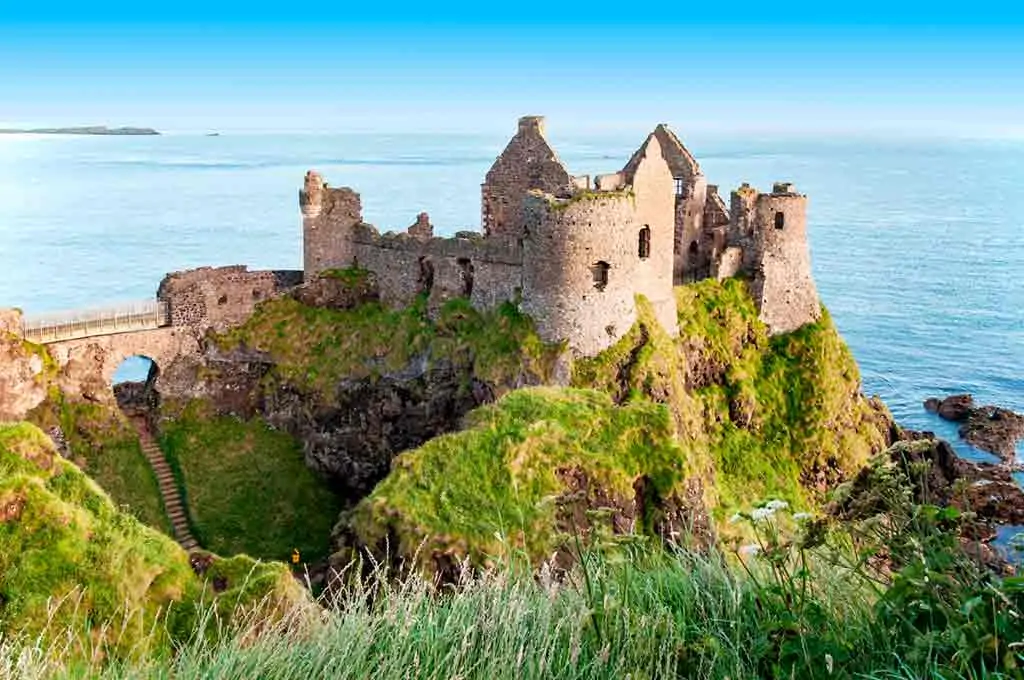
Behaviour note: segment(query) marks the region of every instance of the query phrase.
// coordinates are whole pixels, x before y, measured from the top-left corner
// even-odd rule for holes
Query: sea
[[[480,228],[479,189],[483,176],[512,133],[504,134],[293,134],[223,135],[169,134],[153,137],[100,137],[0,135],[0,307],[18,306],[28,314],[93,307],[152,298],[165,272],[207,265],[245,264],[252,268],[301,269],[301,228],[297,195],[306,169],[318,169],[332,186],[350,185],[362,194],[365,219],[384,230],[406,228],[420,211],[427,211],[438,234]],[[693,134],[676,129],[724,197],[744,180],[767,191],[774,181],[789,181],[809,196],[809,230],[814,274],[821,297],[859,363],[865,392],[880,395],[903,426],[933,431],[957,443],[956,427],[925,412],[921,403],[928,397],[970,391],[978,402],[1024,411],[1024,141],[724,135]],[[550,129],[549,138],[573,174],[612,172],[620,168],[647,132],[577,134]],[[957,442],[961,454],[988,461],[993,457]]]

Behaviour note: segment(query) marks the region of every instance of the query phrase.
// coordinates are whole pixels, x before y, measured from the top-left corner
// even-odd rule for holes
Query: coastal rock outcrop
[[[50,375],[53,370],[52,364],[44,351],[23,341],[19,337],[0,329],[0,411],[0,422],[21,420],[30,411],[46,399]]]
[[[959,434],[968,443],[980,449],[996,454],[1006,463],[1015,461],[1017,443],[1024,439],[1024,415],[1018,414],[1008,409],[989,405],[976,407],[971,394],[951,395],[943,399],[931,398],[925,401],[924,405],[926,409],[948,420],[962,423],[959,428]]]

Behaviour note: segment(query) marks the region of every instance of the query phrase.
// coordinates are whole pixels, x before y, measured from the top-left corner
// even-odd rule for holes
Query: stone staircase
[[[152,436],[144,420],[133,419],[139,434],[142,450],[156,475],[165,510],[172,525],[174,539],[188,552],[200,547],[189,528],[186,509],[170,466],[159,446]]]

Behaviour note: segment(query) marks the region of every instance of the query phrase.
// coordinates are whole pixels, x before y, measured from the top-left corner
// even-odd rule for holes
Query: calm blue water
[[[404,228],[424,209],[442,234],[479,226],[479,183],[508,136],[398,135],[228,135],[220,137],[178,136],[118,138],[0,136],[0,306],[20,306],[30,313],[151,297],[164,272],[209,264],[245,263],[254,268],[301,268],[301,247],[297,195],[305,170],[318,168],[332,185],[351,185],[362,193],[366,219],[384,228]],[[902,423],[955,438],[955,429],[922,411],[921,401],[928,396],[969,390],[981,401],[1024,411],[1024,142],[894,142],[690,137],[680,131],[712,182],[727,190],[745,180],[765,189],[775,180],[790,180],[810,196],[811,253],[819,290],[860,364],[867,392],[880,394]],[[560,134],[551,120],[551,140],[574,173],[616,171],[643,138],[643,133],[582,139]]]

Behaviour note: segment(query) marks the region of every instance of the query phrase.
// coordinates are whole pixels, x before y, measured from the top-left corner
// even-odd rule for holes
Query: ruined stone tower
[[[354,229],[362,222],[360,196],[349,188],[330,189],[318,173],[311,171],[306,174],[303,188],[300,192],[300,204],[303,220],[303,238],[304,270],[309,277],[326,269],[350,266],[355,262]]]
[[[820,318],[820,303],[812,275],[807,236],[806,214],[807,198],[796,192],[791,183],[775,183],[772,193],[757,195],[753,214],[754,260],[751,292],[760,311],[760,317],[769,327],[773,334],[789,332]]]
[[[658,321],[670,332],[676,331],[676,308],[672,284],[674,221],[673,179],[656,140],[652,135],[630,178],[621,173],[597,178],[594,190],[582,190],[566,199],[534,191],[528,196],[525,208],[522,309],[535,320],[540,336],[549,340],[566,340],[575,354],[592,355],[611,345],[628,331],[637,318],[636,295],[643,294],[652,302]]]

